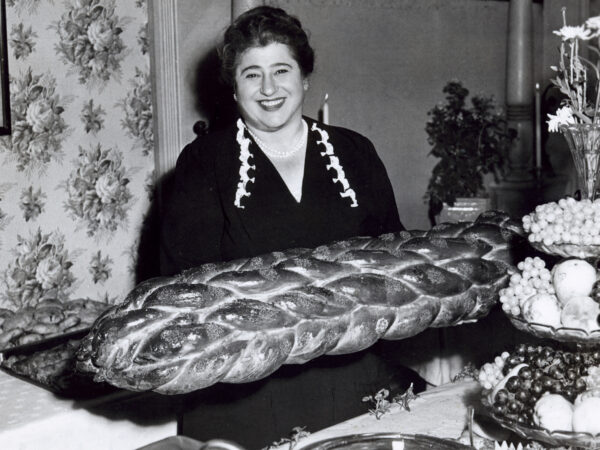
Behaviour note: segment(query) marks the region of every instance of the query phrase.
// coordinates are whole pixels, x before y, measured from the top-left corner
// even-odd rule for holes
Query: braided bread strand
[[[359,237],[312,249],[295,249],[217,264],[207,264],[185,271],[174,277],[150,279],[134,288],[122,303],[108,310],[97,319],[78,351],[78,369],[94,373],[95,381],[105,381],[121,388],[139,391],[152,390],[166,394],[180,394],[207,387],[218,382],[243,383],[266,377],[284,364],[301,364],[325,354],[333,355],[356,352],[371,346],[379,339],[403,339],[417,334],[429,327],[445,327],[484,316],[496,301],[498,290],[505,285],[513,269],[514,251],[523,244],[521,227],[503,213],[487,212],[473,222],[439,225],[428,231],[406,231],[374,237]]]

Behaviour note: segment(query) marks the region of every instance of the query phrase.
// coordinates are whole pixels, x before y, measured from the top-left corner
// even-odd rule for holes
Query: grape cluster
[[[503,359],[502,373],[505,377],[516,365],[525,364],[516,374],[506,379],[504,387],[495,393],[492,406],[495,413],[508,419],[530,426],[534,426],[533,415],[535,404],[542,395],[547,392],[558,394],[573,403],[577,395],[588,389],[588,385],[600,383],[600,368],[596,368],[600,362],[600,351],[574,352],[557,349],[551,346],[520,344]],[[480,379],[488,380],[481,373],[487,370],[484,365],[480,372]],[[488,385],[482,383],[483,387],[489,390]]]
[[[586,383],[589,390],[596,389],[600,389],[600,366],[596,366],[588,368],[588,374],[585,378]]]
[[[480,370],[478,378],[480,383],[486,390],[490,390],[504,377],[503,370],[505,363],[506,359],[510,356],[508,352],[503,352],[500,356],[496,356],[493,362],[489,363],[485,363]]]
[[[522,218],[524,230],[529,233],[528,238],[530,242],[540,242],[547,246],[555,244],[594,245],[600,245],[600,199],[593,200],[585,199],[578,201],[571,197],[557,201],[536,206],[536,210]]]
[[[521,312],[521,308],[525,300],[535,294],[542,293],[555,294],[552,282],[552,276],[550,270],[546,268],[544,260],[536,256],[537,257],[527,257],[517,265],[520,273],[516,273],[511,276],[509,286],[499,291],[499,296],[503,311],[508,314],[515,316],[519,316]]]

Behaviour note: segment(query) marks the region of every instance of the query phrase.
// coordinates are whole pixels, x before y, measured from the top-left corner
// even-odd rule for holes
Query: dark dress
[[[170,275],[207,262],[224,261],[298,247],[310,248],[355,236],[371,236],[402,230],[391,185],[384,167],[369,139],[349,130],[328,126],[306,118],[309,129],[301,202],[297,202],[272,164],[238,122],[227,129],[198,138],[184,149],[177,161],[173,193],[167,201],[162,226],[163,274]],[[413,381],[421,381],[414,374],[393,361],[393,343],[379,343],[364,351],[345,356],[324,356],[305,364],[284,366],[267,378],[256,382],[236,385],[222,383],[186,396],[182,399],[185,407],[180,423],[180,433],[203,441],[213,438],[228,438],[250,449],[263,447],[289,434],[293,428],[299,426],[313,432],[367,411],[369,406],[361,401],[363,396],[373,394],[382,388],[404,389]]]

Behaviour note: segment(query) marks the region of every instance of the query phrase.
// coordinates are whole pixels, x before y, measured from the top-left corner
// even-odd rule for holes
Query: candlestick
[[[542,154],[541,131],[541,124],[542,120],[541,115],[541,101],[540,84],[536,82],[535,87],[535,122],[536,120],[535,129],[535,165],[538,176],[541,175],[542,165]]]
[[[329,124],[329,110],[328,99],[328,95],[326,92],[324,99],[320,112],[320,121],[324,123],[325,124]]]

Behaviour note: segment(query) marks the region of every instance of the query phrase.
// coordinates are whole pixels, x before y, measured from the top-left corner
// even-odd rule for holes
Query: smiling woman
[[[351,130],[327,125],[303,115],[303,105],[314,63],[314,52],[299,21],[279,8],[259,7],[242,14],[225,32],[223,45],[220,52],[223,78],[231,88],[240,117],[228,127],[200,137],[184,148],[177,161],[173,194],[166,199],[161,233],[163,253],[162,272],[168,276],[208,262],[226,261],[294,248],[313,247],[356,236],[374,236],[402,230],[393,192],[386,170],[369,139]],[[265,379],[243,385],[217,385],[186,397],[182,428],[184,434],[203,440],[219,437],[231,439],[249,448],[260,448],[286,435],[297,425],[314,431],[365,412],[361,399],[384,387],[400,389],[422,380],[394,362],[389,343],[378,343],[369,349],[352,355],[323,357],[302,365],[283,368]]]

